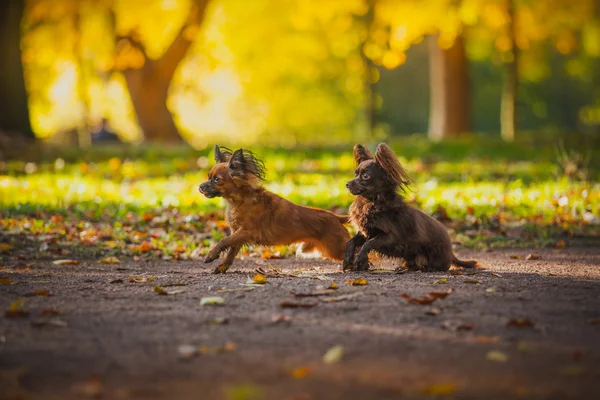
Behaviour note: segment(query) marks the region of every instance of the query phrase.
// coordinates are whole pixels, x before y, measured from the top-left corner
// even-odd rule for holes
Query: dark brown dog
[[[348,243],[343,264],[343,269],[364,270],[369,269],[368,256],[371,249],[386,256],[404,259],[407,268],[433,271],[447,271],[451,264],[471,268],[477,265],[477,261],[462,261],[456,258],[452,251],[451,240],[445,228],[441,223],[417,209],[405,203],[403,197],[397,193],[399,189],[405,190],[410,184],[411,180],[393,152],[386,144],[382,143],[377,146],[375,157],[363,145],[355,145],[354,150],[356,165],[355,178],[347,183],[347,187],[352,194],[357,196],[350,208],[350,218],[358,232]]]
[[[200,185],[199,191],[209,198],[221,196],[227,201],[226,219],[233,233],[218,243],[205,258],[206,263],[216,260],[223,251],[228,250],[225,260],[214,272],[219,273],[225,272],[233,262],[241,247],[246,244],[255,244],[269,246],[302,243],[304,248],[318,249],[324,257],[341,261],[350,236],[343,224],[348,221],[348,216],[340,216],[325,210],[297,205],[264,189],[262,185],[265,175],[264,163],[255,157],[251,151],[240,149],[232,152],[228,149],[215,146],[216,164],[209,173],[208,180]]]

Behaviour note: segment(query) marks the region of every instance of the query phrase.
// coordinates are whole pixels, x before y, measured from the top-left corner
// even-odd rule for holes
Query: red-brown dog
[[[319,250],[323,256],[335,260],[343,260],[346,244],[350,238],[348,231],[342,224],[348,221],[348,216],[340,216],[325,210],[297,205],[265,189],[262,185],[265,175],[264,163],[248,150],[240,149],[232,152],[228,149],[215,146],[215,159],[217,163],[209,173],[208,180],[199,186],[199,191],[209,198],[222,197],[227,201],[226,219],[233,233],[218,243],[205,258],[205,263],[209,263],[217,259],[223,251],[228,250],[225,260],[215,269],[214,273],[224,273],[231,266],[242,245],[253,244],[269,246],[302,243],[303,249],[312,248]]]

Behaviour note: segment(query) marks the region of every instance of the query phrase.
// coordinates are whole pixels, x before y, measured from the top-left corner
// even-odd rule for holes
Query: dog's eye
[[[220,178],[219,177],[215,177],[214,176],[213,181],[216,183],[220,182]]]
[[[361,177],[362,177],[363,180],[367,180],[370,179],[370,175],[367,173],[363,173]]]

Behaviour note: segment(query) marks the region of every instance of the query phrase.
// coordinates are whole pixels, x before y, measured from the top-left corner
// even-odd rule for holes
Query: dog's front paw
[[[347,258],[345,258],[342,264],[342,267],[343,271],[350,270],[354,269],[353,268],[353,264],[351,259]]]
[[[215,253],[212,251],[205,257],[204,262],[205,263],[210,263],[217,259],[218,259],[219,255],[218,253]]]
[[[220,264],[219,266],[214,269],[213,274],[222,274],[226,272],[229,268],[231,266],[224,264]]]
[[[356,271],[366,271],[368,270],[370,266],[369,264],[368,257],[361,257],[359,256],[356,260],[354,266]]]

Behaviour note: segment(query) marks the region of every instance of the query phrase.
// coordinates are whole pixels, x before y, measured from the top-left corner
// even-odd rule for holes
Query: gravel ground
[[[212,268],[198,262],[123,262],[112,265],[90,260],[77,265],[55,265],[41,260],[29,269],[2,268],[0,275],[6,284],[0,284],[0,307],[5,311],[20,297],[29,316],[0,318],[0,399],[216,399],[239,400],[262,399],[383,399],[444,397],[457,398],[515,398],[600,399],[600,248],[594,247],[559,249],[519,249],[460,253],[461,258],[477,258],[486,268],[442,273],[396,273],[384,262],[375,273],[340,273],[340,264],[317,259],[261,260],[257,258],[238,259],[226,275],[210,275]],[[267,284],[255,287],[243,285],[259,266],[267,269],[267,263],[287,274],[302,271],[302,276],[269,276]],[[429,292],[446,292],[447,297],[426,305],[412,303],[401,295],[426,300]],[[323,355],[334,346],[344,347],[329,365],[323,361]],[[320,296],[298,297],[294,293],[318,293],[334,282],[339,287]],[[222,296],[224,305],[201,305],[202,297]],[[305,308],[281,308],[283,301],[313,305]],[[363,277],[368,284],[351,287],[346,281]],[[31,296],[35,290],[49,290],[50,296]],[[158,285],[171,294],[161,295],[153,290]],[[146,281],[130,283],[130,277]]]

